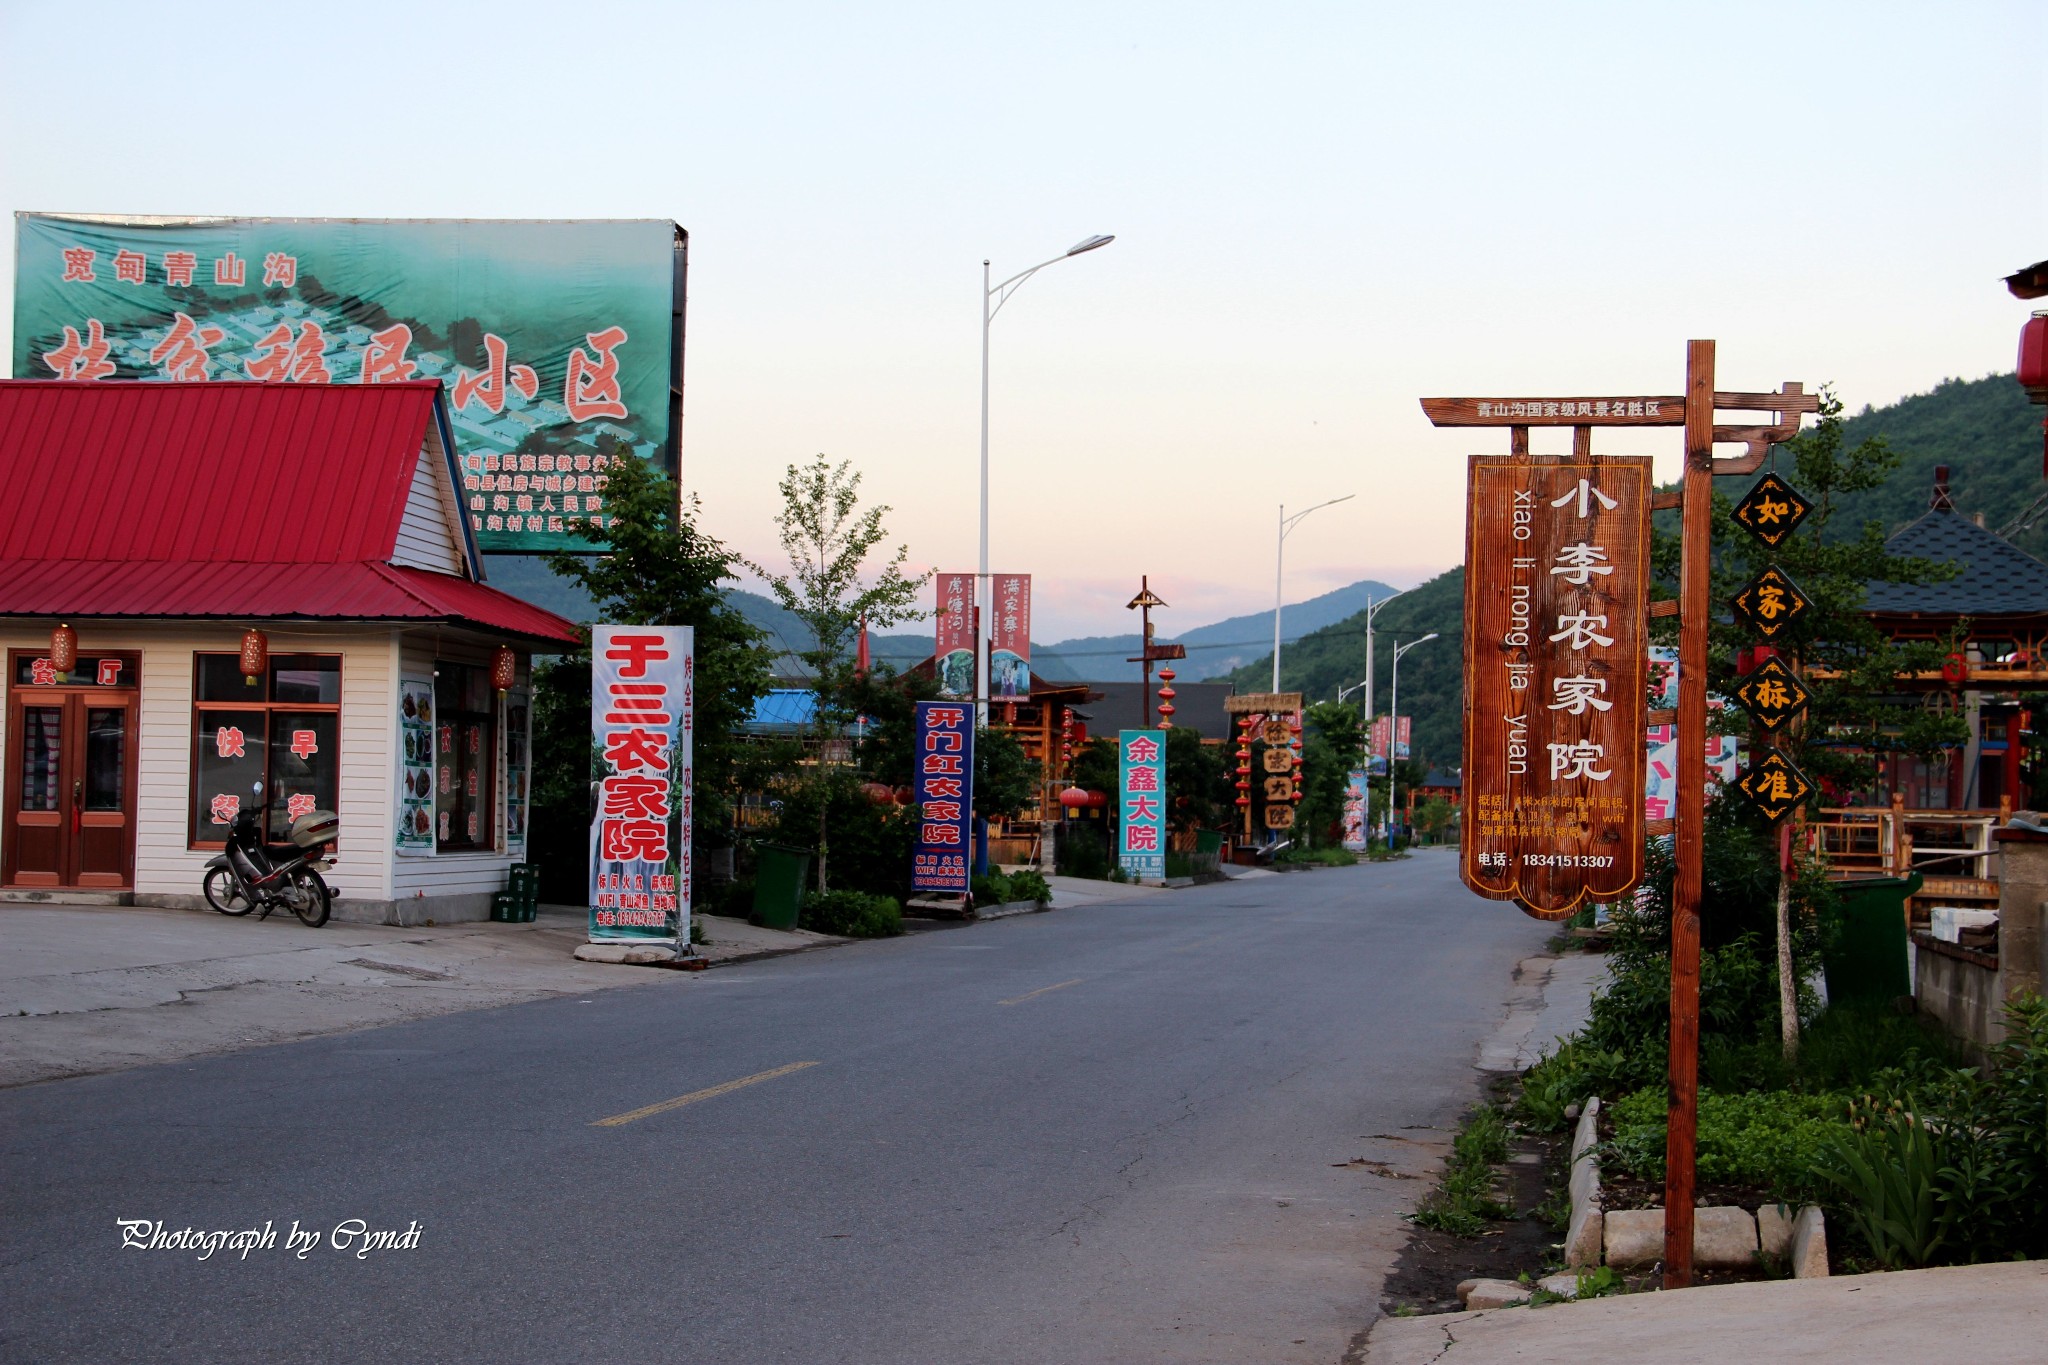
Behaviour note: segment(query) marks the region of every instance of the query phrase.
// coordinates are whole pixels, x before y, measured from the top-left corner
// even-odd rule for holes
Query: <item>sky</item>
[[[1505,433],[1432,430],[1415,401],[1423,395],[1677,393],[1688,337],[1716,338],[1722,389],[1831,384],[1853,410],[2010,367],[2026,311],[1999,277],[2048,255],[2048,4],[1676,4],[612,4],[33,4],[0,0],[0,207],[36,211],[346,217],[673,218],[691,233],[682,478],[712,535],[773,568],[778,477],[817,453],[852,461],[916,567],[972,572],[977,557],[981,261],[1001,280],[1100,232],[1115,244],[1045,269],[1014,296],[991,328],[991,567],[1034,574],[1037,639],[1132,628],[1123,606],[1149,574],[1163,634],[1273,604],[1277,510],[1357,495],[1303,520],[1286,541],[1285,597],[1296,601],[1365,577],[1410,587],[1461,559],[1465,454],[1505,450]],[[1675,432],[1602,433],[1596,452],[1657,455],[1659,478],[1676,474]],[[11,355],[12,232],[0,276],[0,356]]]

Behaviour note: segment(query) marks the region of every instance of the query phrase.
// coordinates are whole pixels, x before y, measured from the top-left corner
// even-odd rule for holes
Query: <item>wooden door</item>
[[[25,888],[121,890],[132,886],[135,838],[137,706],[132,660],[83,660],[78,682],[49,683],[47,670],[20,670],[24,680],[9,688],[7,742],[4,763],[4,856],[0,856],[0,885]]]

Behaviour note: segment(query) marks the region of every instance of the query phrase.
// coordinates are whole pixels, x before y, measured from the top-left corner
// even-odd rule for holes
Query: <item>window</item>
[[[435,766],[436,848],[440,851],[489,850],[495,848],[495,766],[496,746],[495,697],[485,668],[442,661],[435,665]]]
[[[273,655],[266,675],[252,679],[241,674],[238,654],[195,654],[193,796],[190,817],[190,841],[196,846],[221,844],[235,814],[259,799],[269,802],[268,835],[276,841],[286,838],[291,820],[314,809],[337,809],[339,780],[340,655]],[[253,790],[259,781],[265,786],[262,799]]]

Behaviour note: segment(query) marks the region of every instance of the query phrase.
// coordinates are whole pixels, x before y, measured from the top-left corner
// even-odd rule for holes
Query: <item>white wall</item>
[[[390,563],[427,569],[468,577],[464,556],[456,538],[460,534],[454,519],[465,515],[457,490],[450,484],[437,424],[430,421],[425,445],[418,459]]]

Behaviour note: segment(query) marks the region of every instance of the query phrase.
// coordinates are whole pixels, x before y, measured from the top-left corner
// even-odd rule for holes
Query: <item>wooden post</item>
[[[1708,632],[1710,616],[1711,514],[1715,344],[1709,339],[1688,342],[1682,525],[1677,796],[1675,818],[1676,870],[1671,910],[1671,999],[1665,1205],[1664,1288],[1686,1288],[1692,1281],[1699,1018],[1698,1010],[1704,799]]]

